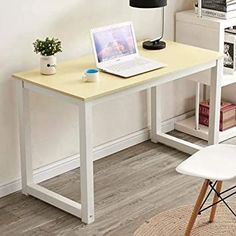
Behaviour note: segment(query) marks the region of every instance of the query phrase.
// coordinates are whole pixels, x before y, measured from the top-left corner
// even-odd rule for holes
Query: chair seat
[[[176,171],[182,174],[198,177],[211,180],[217,180],[222,181],[231,179],[236,176],[236,145],[222,144],[217,144],[219,145],[214,145],[206,147],[192,155],[192,156],[180,164],[176,169]]]

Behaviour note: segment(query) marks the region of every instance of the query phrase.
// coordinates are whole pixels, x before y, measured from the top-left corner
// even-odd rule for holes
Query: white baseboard
[[[173,130],[174,130],[175,126],[175,122],[183,120],[188,118],[194,115],[196,111],[192,110],[190,111],[189,111],[185,113],[170,119],[166,120],[162,122],[162,132],[167,133]]]
[[[140,143],[145,141],[149,139],[149,132],[148,128],[141,130],[136,132],[120,138],[109,142],[94,148],[94,161],[117,152],[129,147]],[[34,170],[34,179],[35,183],[38,183],[69,171],[78,168],[80,165],[79,153],[75,155],[71,156],[55,162],[46,166]],[[8,195],[21,189],[21,180],[17,178],[17,180],[7,183],[0,185],[0,198],[4,196]]]
[[[112,141],[94,148],[94,161],[117,152],[129,147],[140,143],[148,140],[150,136],[148,128],[141,130],[136,132]],[[34,170],[34,179],[35,183],[38,183],[69,171],[78,168],[80,165],[79,154],[74,155],[55,162],[46,166]],[[17,191],[21,189],[21,179],[16,180],[9,183],[5,183],[0,185],[0,198],[7,195]],[[168,132],[174,129],[174,124],[175,122],[186,118],[193,115],[193,111],[191,111],[179,116],[168,120],[162,123],[162,132]]]

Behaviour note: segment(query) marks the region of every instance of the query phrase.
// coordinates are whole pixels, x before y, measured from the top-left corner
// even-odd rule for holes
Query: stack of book
[[[236,126],[236,105],[228,102],[223,101],[221,102],[220,117],[220,125],[219,130],[222,131],[226,130],[235,126]],[[199,123],[203,125],[208,126],[209,124],[209,111],[210,101],[208,100],[204,101],[202,101],[199,106]]]
[[[206,16],[215,17],[223,19],[228,19],[236,17],[236,0],[202,0],[202,15]],[[196,12],[198,11],[197,2],[195,6]]]

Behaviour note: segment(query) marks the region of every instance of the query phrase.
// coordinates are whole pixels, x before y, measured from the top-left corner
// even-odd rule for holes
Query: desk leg
[[[210,96],[210,100],[209,121],[209,127],[208,144],[210,145],[217,144],[219,141],[219,130],[220,114],[221,94],[221,79],[223,74],[222,62],[222,58],[221,60],[217,60],[217,63],[215,67],[211,69],[211,75]]]
[[[80,130],[79,128],[80,138],[80,159],[81,193],[81,199],[82,221],[88,224],[93,222],[95,217],[94,216],[94,190],[93,167],[93,147],[92,142],[93,144],[92,125],[92,104],[84,102],[82,102],[79,107],[79,124]]]
[[[29,101],[29,91],[24,88],[24,82],[20,80],[16,81],[17,96],[19,123],[19,138],[20,144],[21,166],[22,189],[23,194],[27,194],[27,186],[28,186],[33,183],[33,171],[32,167],[31,146],[31,139],[30,122]]]
[[[157,86],[151,88],[151,141],[155,143],[157,143],[157,133],[161,133],[161,105],[162,107],[161,100],[160,91],[159,87],[155,87]]]

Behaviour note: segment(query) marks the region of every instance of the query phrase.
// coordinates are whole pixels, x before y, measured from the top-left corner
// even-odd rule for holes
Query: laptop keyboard
[[[148,60],[143,59],[139,58],[138,58],[128,61],[123,62],[109,66],[105,67],[108,69],[112,71],[122,72],[123,71],[131,70],[135,68],[140,67],[144,68],[149,65],[153,63]]]

